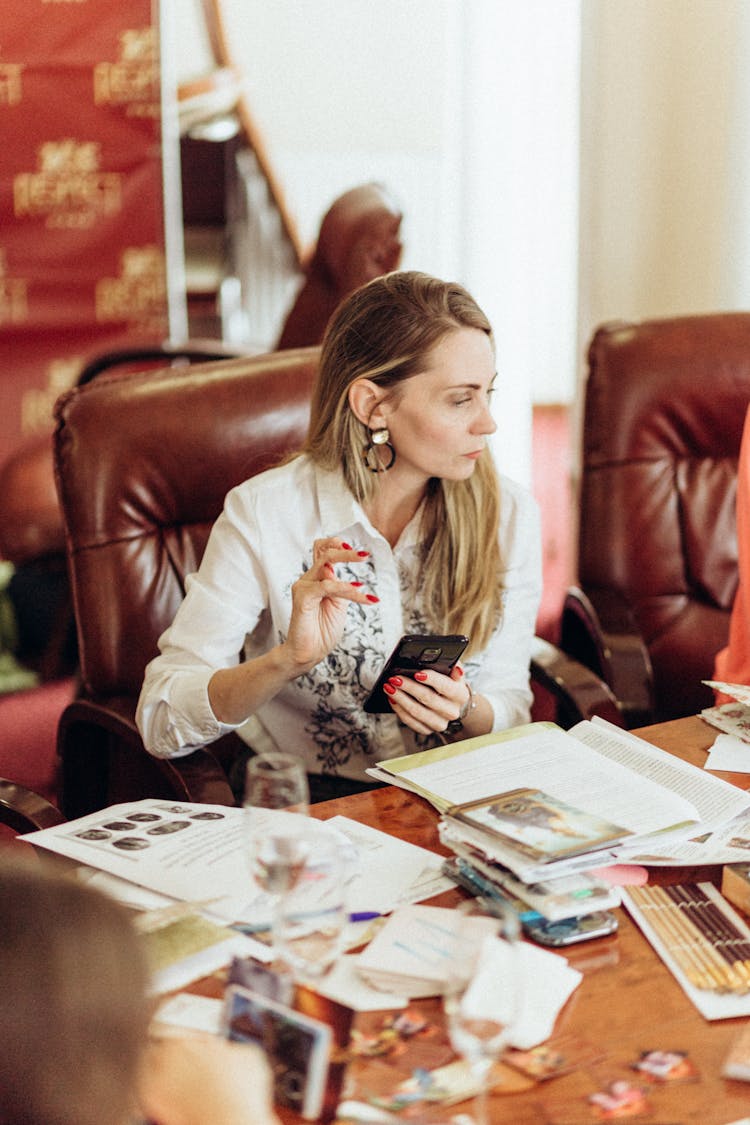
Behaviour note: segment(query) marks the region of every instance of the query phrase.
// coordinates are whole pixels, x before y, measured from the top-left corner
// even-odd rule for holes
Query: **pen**
[[[270,921],[258,923],[234,923],[231,928],[247,935],[253,935],[270,931],[271,927]],[[360,911],[347,914],[347,920],[352,923],[374,920],[383,916],[382,912],[372,911]]]

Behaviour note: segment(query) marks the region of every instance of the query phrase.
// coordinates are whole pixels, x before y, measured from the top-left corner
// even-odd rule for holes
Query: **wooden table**
[[[750,1115],[750,1084],[723,1079],[719,1073],[730,1044],[746,1020],[738,1019],[708,1022],[699,1014],[623,908],[617,911],[621,927],[616,934],[566,949],[570,963],[583,973],[583,980],[559,1016],[553,1037],[571,1035],[602,1052],[601,1061],[589,1063],[569,1074],[510,1093],[493,1093],[490,1098],[491,1121],[514,1125],[579,1125],[598,1120],[586,1097],[618,1078],[638,1083],[639,1075],[629,1067],[642,1051],[650,1049],[687,1051],[698,1069],[698,1080],[680,1085],[655,1085],[650,1089],[651,1115],[628,1120],[647,1121],[652,1125],[726,1125]],[[436,813],[424,800],[390,787],[313,807],[315,815],[324,819],[340,813],[440,853]],[[356,1060],[349,1066],[347,1094],[365,1099],[369,1089],[391,1090],[424,1061],[421,1054],[427,1042],[414,1041],[396,1058]],[[639,736],[701,767],[717,732],[695,717],[638,730]],[[439,1122],[472,1108],[470,1101],[448,1108],[427,1108],[416,1117],[402,1116],[404,1121]],[[719,878],[720,869],[653,871],[654,880]],[[354,1027],[372,1033],[383,1025],[384,1013],[359,1014]],[[440,1007],[434,1000],[413,1003],[434,1026],[440,1023]],[[451,905],[464,893],[456,889],[430,901],[437,905]],[[750,775],[724,774],[725,779],[750,788]],[[445,1041],[440,1030],[428,1050],[439,1055],[436,1045]],[[445,1045],[445,1062],[453,1056]]]

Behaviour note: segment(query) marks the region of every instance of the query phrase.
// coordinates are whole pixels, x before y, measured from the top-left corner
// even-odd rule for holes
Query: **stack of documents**
[[[460,966],[452,966],[450,960],[455,928],[459,915],[450,909],[421,905],[402,907],[392,915],[357,959],[357,971],[374,988],[410,998],[432,996],[442,993],[447,982],[459,973]],[[462,934],[471,935],[478,949],[484,937],[495,933],[498,924],[491,918],[479,915],[474,918],[462,920]],[[467,958],[472,952],[470,944],[466,949]]]
[[[453,966],[451,937],[455,932],[457,911],[414,904],[395,911],[357,960],[357,971],[369,984],[410,998],[440,995],[445,989],[445,983],[460,974],[461,966]],[[509,1033],[509,1041],[515,1047],[529,1048],[549,1039],[560,1010],[582,979],[581,973],[570,966],[564,957],[521,941],[513,951],[519,976],[520,1012]],[[495,960],[510,955],[505,942],[492,942],[491,961],[483,960],[482,969],[486,976],[474,995],[483,1010],[474,1013],[490,1019],[502,1000],[495,984],[503,978],[502,963]],[[492,920],[481,915],[471,919],[477,946],[496,930]]]
[[[441,814],[441,842],[500,894],[521,899],[552,921],[604,908],[607,889],[597,870],[623,862],[653,865],[687,865],[735,862],[743,858],[741,840],[750,840],[750,795],[602,720],[580,723],[567,733],[552,723],[536,723],[380,763],[368,773],[425,797]]]

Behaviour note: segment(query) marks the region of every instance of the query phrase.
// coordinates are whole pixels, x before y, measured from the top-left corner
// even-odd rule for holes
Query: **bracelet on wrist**
[[[446,728],[449,733],[457,733],[461,731],[464,721],[470,712],[474,710],[477,704],[477,701],[470,684],[467,680],[466,685],[468,692],[468,697],[461,709],[457,718],[449,722]]]
[[[466,686],[468,690],[468,698],[462,707],[458,717],[458,722],[463,722],[469,713],[476,708],[476,700],[470,683],[466,680]]]

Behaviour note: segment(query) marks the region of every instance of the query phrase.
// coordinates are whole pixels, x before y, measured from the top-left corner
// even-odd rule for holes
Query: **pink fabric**
[[[609,883],[614,886],[644,885],[648,883],[648,869],[640,865],[626,864],[618,864],[610,867],[598,869],[593,869],[588,873]]]
[[[739,570],[739,583],[732,610],[728,645],[718,653],[715,661],[714,678],[729,683],[750,684],[750,407],[745,422],[738,466],[738,481],[736,502]]]
[[[73,678],[43,684],[35,688],[0,696],[0,776],[25,786],[45,797],[54,804],[58,804],[58,760],[56,752],[57,725],[63,709],[74,697],[75,685]]]

